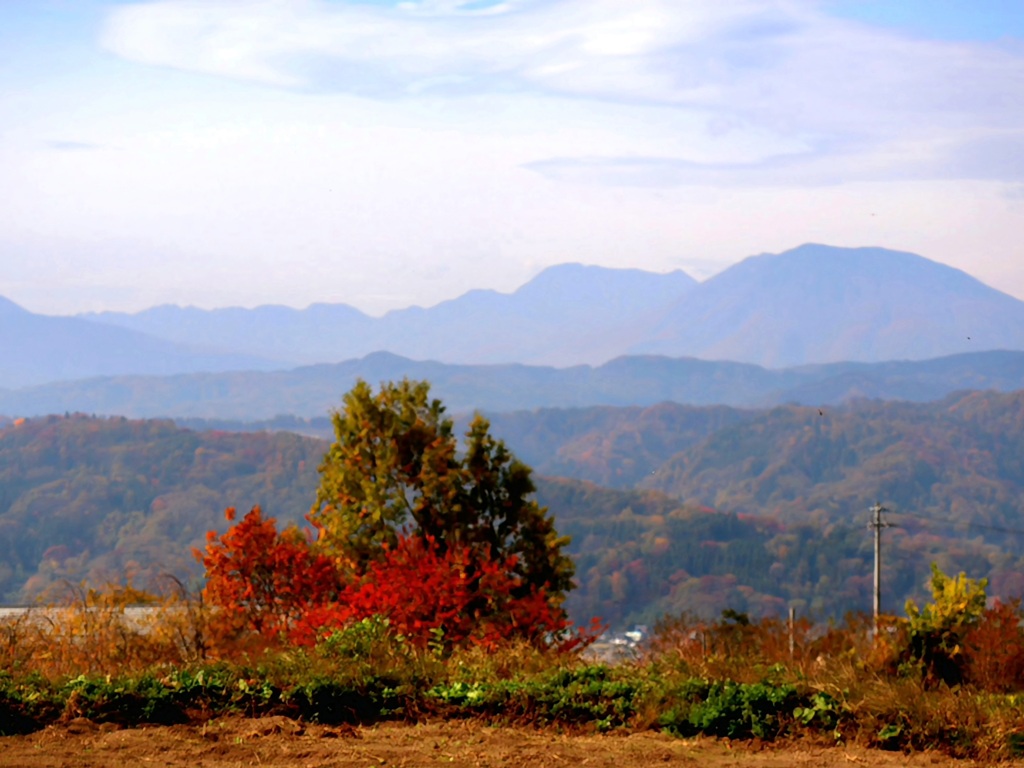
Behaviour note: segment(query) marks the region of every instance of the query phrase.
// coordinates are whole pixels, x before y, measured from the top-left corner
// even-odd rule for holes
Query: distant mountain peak
[[[636,268],[610,267],[583,264],[578,262],[568,262],[547,267],[520,288],[518,292],[533,286],[543,285],[547,286],[570,287],[577,285],[579,280],[607,282],[620,281],[624,278],[655,280],[668,278],[685,283],[697,283],[695,279],[683,271],[678,269],[667,273],[658,273]]]
[[[515,299],[552,304],[579,304],[580,308],[593,307],[599,304],[621,307],[623,301],[628,305],[639,306],[648,302],[654,304],[673,301],[699,285],[698,281],[681,270],[665,273],[657,273],[631,268],[614,268],[576,263],[567,263],[548,267],[512,294]]]
[[[688,354],[706,359],[739,360],[774,367],[823,362],[923,359],[962,352],[998,349],[1024,349],[1024,304],[960,270],[912,253],[872,246],[849,248],[808,243],[782,253],[753,256],[715,275],[674,305],[642,341],[630,348],[629,353]]]
[[[845,263],[861,267],[891,264],[912,264],[933,269],[947,270],[966,275],[963,271],[912,252],[876,246],[836,246],[817,243],[806,243],[791,249],[777,253],[766,253],[751,257],[747,261],[760,259],[804,264],[814,261],[832,265],[839,263]]]
[[[814,261],[831,264],[841,263],[860,264],[868,262],[884,263],[911,262],[941,266],[945,266],[914,253],[886,248],[879,246],[838,246],[816,243],[805,243],[791,249],[776,253],[764,253],[749,257],[745,262],[755,261],[805,263]]]

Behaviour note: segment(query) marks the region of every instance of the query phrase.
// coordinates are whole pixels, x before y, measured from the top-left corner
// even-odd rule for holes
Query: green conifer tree
[[[530,468],[515,459],[502,442],[489,435],[489,422],[478,414],[473,420],[460,453],[452,422],[439,400],[430,398],[427,382],[403,380],[399,383],[384,383],[376,394],[363,380],[344,396],[344,407],[333,414],[335,438],[320,467],[321,482],[310,518],[321,529],[321,545],[356,574],[395,542],[401,532],[432,539],[442,551],[456,545],[471,547],[479,556],[502,560],[515,556],[514,570],[522,579],[524,592],[544,589],[553,605],[559,605],[572,585],[573,563],[563,551],[569,540],[557,534],[552,517],[531,498],[535,489]]]

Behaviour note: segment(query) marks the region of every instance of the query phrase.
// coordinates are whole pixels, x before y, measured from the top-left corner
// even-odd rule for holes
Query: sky
[[[428,306],[478,287],[511,292],[549,265],[570,262],[665,272],[681,268],[701,280],[752,254],[782,251],[807,242],[900,249],[957,267],[1001,290],[1024,299],[1024,2],[1018,0],[172,0],[141,2],[86,0],[0,0],[0,295],[36,312],[134,311],[164,303],[206,307],[345,302],[372,314],[415,304]]]

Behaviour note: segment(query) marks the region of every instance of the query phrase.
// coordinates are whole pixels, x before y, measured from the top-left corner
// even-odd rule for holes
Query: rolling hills
[[[681,272],[664,275],[572,265],[549,268],[511,295],[477,290],[431,308],[406,308],[375,319],[344,305],[215,310],[163,307],[132,315],[45,318],[0,299],[0,351],[7,361],[0,384],[0,597],[26,600],[67,579],[194,577],[191,551],[208,529],[223,526],[223,507],[261,505],[284,520],[300,522],[312,499],[328,413],[356,380],[426,379],[460,421],[473,409],[487,412],[497,435],[538,472],[538,497],[554,511],[560,530],[573,536],[579,586],[569,604],[577,619],[597,613],[614,622],[648,620],[665,611],[780,613],[788,603],[821,618],[868,607],[870,543],[864,525],[867,506],[879,500],[892,510],[884,574],[889,610],[910,596],[920,597],[929,563],[992,578],[992,595],[1024,595],[1024,366],[1024,304],[957,271],[905,252],[807,245],[785,253],[752,257],[699,284]],[[187,420],[193,431],[166,421],[134,421],[155,416]],[[224,428],[259,421],[245,435]]]
[[[75,317],[41,317],[0,299],[0,352],[8,362],[0,375],[0,412],[23,414],[75,411],[143,416],[160,415],[262,419],[285,413],[305,417],[323,415],[358,375],[371,381],[405,375],[432,380],[454,407],[493,409],[649,404],[663,400],[696,404],[761,405],[784,402],[833,403],[854,396],[927,400],[963,387],[1008,389],[1024,385],[1016,357],[959,357],[973,353],[1024,350],[1024,304],[961,272],[915,255],[877,248],[846,249],[809,244],[787,252],[752,257],[700,284],[680,271],[667,274],[566,264],[546,269],[516,292],[473,291],[430,308],[410,307],[374,319],[345,304],[318,304],[303,310],[272,306],[210,310],[164,306],[134,314],[104,313]]]
[[[560,532],[571,535],[579,585],[568,605],[578,619],[598,614],[615,623],[652,619],[662,612],[690,611],[711,616],[728,607],[757,614],[779,614],[789,603],[820,619],[870,607],[871,539],[866,528],[867,506],[877,499],[890,508],[895,528],[886,531],[885,609],[896,611],[907,597],[921,598],[931,560],[945,570],[992,578],[991,594],[1006,598],[1024,595],[1024,472],[1020,424],[1024,423],[1024,394],[967,393],[929,404],[860,402],[830,412],[792,406],[750,412],[662,405],[637,414],[633,409],[594,409],[589,413],[542,411],[494,423],[493,432],[542,473],[556,467],[568,477],[538,476],[538,501],[551,508]],[[313,498],[325,441],[283,433],[231,433],[180,429],[169,422],[74,416],[17,421],[0,429],[0,593],[8,599],[28,599],[67,580],[99,582],[131,572],[140,585],[156,583],[166,571],[186,580],[197,576],[190,548],[202,545],[205,530],[224,527],[223,508],[262,504],[269,515],[300,523]],[[641,455],[655,471],[637,487],[627,487],[639,471],[632,457]],[[595,476],[622,483],[614,490],[579,478]],[[643,444],[643,451],[618,450],[631,442]]]

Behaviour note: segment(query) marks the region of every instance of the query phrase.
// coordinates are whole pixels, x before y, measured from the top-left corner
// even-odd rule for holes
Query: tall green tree
[[[503,443],[490,435],[488,421],[479,415],[473,419],[460,452],[452,421],[439,400],[430,398],[428,382],[404,380],[398,383],[386,383],[376,392],[362,380],[343,398],[344,407],[333,413],[335,438],[320,467],[321,482],[310,518],[321,530],[320,545],[357,574],[406,533],[431,540],[443,551],[452,546],[470,546],[481,558],[514,559],[513,571],[521,577],[523,592],[544,589],[554,604],[559,604],[572,585],[573,563],[563,551],[569,539],[558,535],[551,516],[531,498],[535,490],[530,468],[515,459]]]

